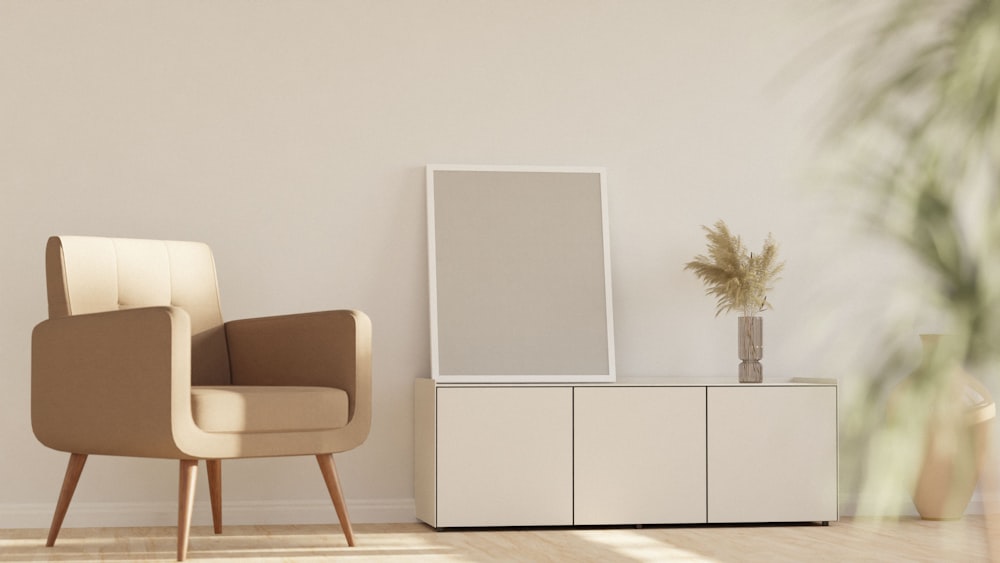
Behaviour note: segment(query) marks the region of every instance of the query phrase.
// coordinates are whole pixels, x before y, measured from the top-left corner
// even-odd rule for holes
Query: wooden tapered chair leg
[[[349,547],[355,545],[354,537],[346,506],[332,454],[322,454],[316,456],[322,472],[328,490],[333,503]]]
[[[82,473],[83,468],[88,456],[85,454],[72,453],[70,458],[51,525],[46,544],[47,547],[53,547],[60,530],[80,477]]]
[[[190,530],[198,464],[198,460],[180,460],[179,493],[178,502],[177,561],[186,561]]]
[[[210,498],[212,511],[214,534],[222,534],[222,475],[221,460],[214,460],[210,459],[206,460]]]

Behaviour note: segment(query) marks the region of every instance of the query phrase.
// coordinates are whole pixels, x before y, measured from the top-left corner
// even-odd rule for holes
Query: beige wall
[[[428,300],[423,167],[427,163],[588,165],[607,166],[619,375],[736,375],[735,318],[713,318],[713,302],[682,264],[704,248],[699,226],[724,218],[755,247],[772,230],[783,245],[788,268],[766,320],[765,376],[830,375],[798,337],[818,317],[813,291],[830,273],[817,266],[833,256],[856,253],[835,237],[815,246],[809,236],[834,217],[811,193],[804,173],[828,95],[829,74],[803,71],[804,48],[815,44],[822,18],[802,1],[529,0],[64,2],[9,0],[0,3],[0,444],[0,526],[47,525],[66,457],[44,449],[31,436],[28,407],[30,329],[46,315],[42,257],[45,238],[54,233],[206,240],[216,252],[225,316],[231,318],[351,306],[369,312],[375,331],[375,421],[366,446],[338,457],[346,494],[358,520],[412,519],[412,380],[429,374]],[[66,525],[131,522],[171,521],[176,483],[174,463],[96,458],[89,463]],[[320,474],[310,459],[231,462],[227,470],[226,497],[249,522],[327,517]]]

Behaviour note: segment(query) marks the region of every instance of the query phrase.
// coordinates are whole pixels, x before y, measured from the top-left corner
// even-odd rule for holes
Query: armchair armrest
[[[32,426],[37,439],[50,448],[74,453],[176,458],[188,457],[177,449],[173,438],[172,417],[178,407],[190,409],[190,320],[187,312],[175,307],[148,307],[56,318],[39,323],[32,332]]]
[[[274,385],[334,387],[346,391],[349,397],[349,427],[353,426],[362,439],[366,436],[370,425],[372,395],[371,372],[371,322],[363,312],[351,310],[338,310],[239,320],[225,323],[233,385]]]

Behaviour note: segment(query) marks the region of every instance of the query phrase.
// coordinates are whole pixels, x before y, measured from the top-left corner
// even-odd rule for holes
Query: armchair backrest
[[[191,242],[69,236],[53,236],[48,241],[46,251],[46,275],[50,318],[150,306],[174,306],[185,310],[190,318],[192,335],[191,352],[192,385],[218,385],[231,383],[226,340],[221,312],[214,261],[210,248],[203,243]]]

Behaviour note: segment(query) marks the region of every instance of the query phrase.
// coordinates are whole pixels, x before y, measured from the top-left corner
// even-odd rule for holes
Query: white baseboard
[[[176,526],[177,506],[171,502],[144,502],[126,503],[74,502],[70,507],[64,523],[65,528],[147,526]],[[295,501],[233,501],[224,503],[224,523],[229,525],[337,524],[337,517],[329,500]],[[416,522],[414,499],[357,499],[346,501],[352,523],[403,523]],[[0,503],[0,528],[48,528],[54,511],[54,503]],[[194,503],[193,526],[211,526],[211,512],[207,501]],[[840,513],[842,517],[871,516],[857,513],[859,504],[856,497],[845,495],[841,500]],[[970,502],[965,514],[984,514],[984,503],[978,492]],[[917,516],[916,510],[911,507],[897,516]]]
[[[901,506],[898,514],[884,514],[878,515],[865,513],[858,508],[868,503],[862,503],[860,495],[842,495],[840,505],[840,515],[844,517],[851,517],[855,516],[862,517],[884,516],[885,517],[915,517],[919,516],[915,506],[908,502],[901,502]],[[965,510],[965,514],[970,515],[982,515],[986,513],[986,504],[985,500],[980,493],[976,491]],[[1000,503],[993,504],[1000,506]]]
[[[177,522],[177,504],[170,502],[144,502],[126,503],[72,502],[63,525],[65,528],[145,526],[175,526]],[[332,503],[328,500],[275,501],[239,501],[223,502],[224,523],[232,525],[263,524],[313,524],[338,523]],[[348,499],[346,503],[352,524],[415,522],[415,499]],[[54,510],[54,503],[0,504],[0,528],[49,528]],[[211,525],[211,513],[208,501],[195,502],[192,525]]]

